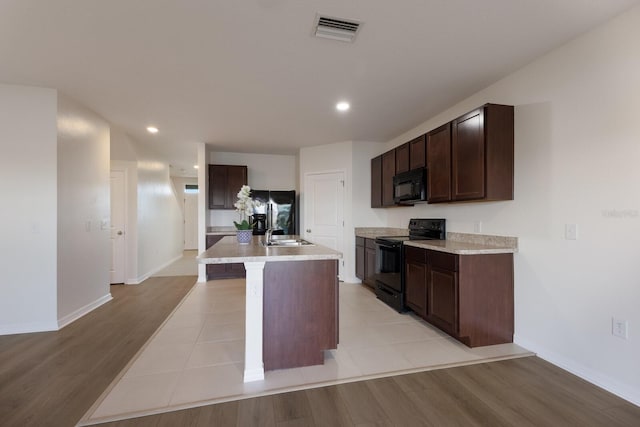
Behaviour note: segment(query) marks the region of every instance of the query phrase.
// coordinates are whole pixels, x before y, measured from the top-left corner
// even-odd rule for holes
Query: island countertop
[[[235,236],[226,236],[197,257],[197,262],[201,264],[220,264],[250,262],[306,261],[311,260],[319,260],[342,259],[342,253],[321,245],[269,247],[262,246],[261,241],[265,236],[253,236],[252,241],[248,244],[242,245],[238,243]],[[277,236],[277,238],[299,238],[299,236]]]

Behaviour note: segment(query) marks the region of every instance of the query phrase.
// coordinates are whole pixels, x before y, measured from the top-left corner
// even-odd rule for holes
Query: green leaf
[[[249,222],[248,224],[247,220],[244,220],[240,223],[234,221],[234,226],[235,224],[236,229],[241,230],[247,230],[251,228]]]

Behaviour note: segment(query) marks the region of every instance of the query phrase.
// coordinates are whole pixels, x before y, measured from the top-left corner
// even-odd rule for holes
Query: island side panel
[[[270,370],[324,364],[324,350],[337,348],[338,338],[338,269],[337,260],[318,260],[316,261],[298,261],[266,262],[264,270],[263,343],[263,360],[265,370]]]

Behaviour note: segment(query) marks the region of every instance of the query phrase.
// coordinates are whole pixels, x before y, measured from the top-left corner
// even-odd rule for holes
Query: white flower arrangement
[[[250,192],[251,194],[251,188],[247,185],[243,185],[237,195],[238,200],[234,204],[236,211],[240,213],[241,222],[239,223],[235,221],[234,222],[235,227],[239,230],[247,230],[251,228],[252,224],[247,221],[247,218],[253,214],[253,208],[260,206],[260,203],[251,199]]]

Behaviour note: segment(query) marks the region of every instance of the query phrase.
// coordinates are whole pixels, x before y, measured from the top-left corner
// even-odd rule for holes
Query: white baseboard
[[[146,280],[150,277],[156,273],[160,271],[182,258],[182,254],[175,257],[164,264],[160,266],[155,268],[148,272],[134,279],[130,279],[125,282],[127,284],[132,284],[134,285],[139,284]]]
[[[0,335],[9,335],[27,333],[43,332],[54,331],[58,330],[58,326],[57,322],[54,321],[50,322],[35,322],[18,324],[0,325]]]
[[[88,304],[61,318],[58,321],[58,329],[61,329],[78,319],[113,299],[110,293],[107,294]]]
[[[640,391],[636,388],[626,385],[611,377],[584,366],[574,360],[568,359],[544,347],[515,335],[513,342],[533,352],[539,357],[589,382],[602,388],[635,405],[640,406]]]

